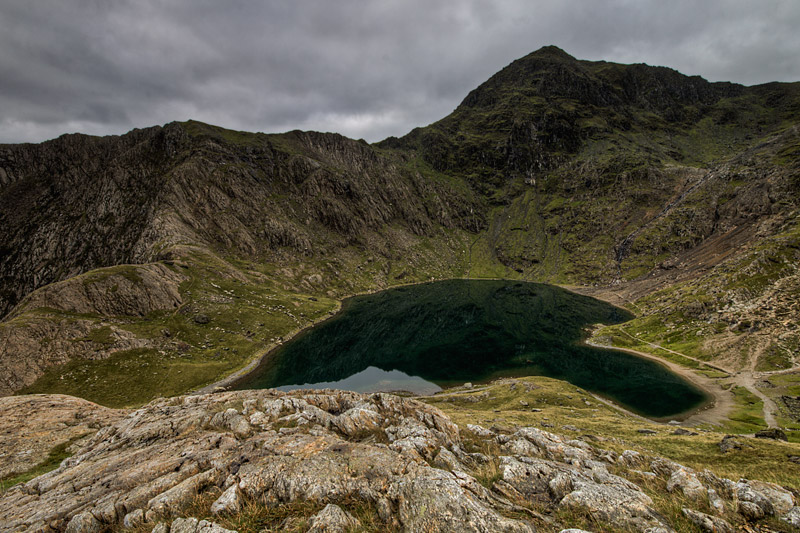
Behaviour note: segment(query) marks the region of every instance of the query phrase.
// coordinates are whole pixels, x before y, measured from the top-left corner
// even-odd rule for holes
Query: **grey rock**
[[[734,533],[734,528],[727,521],[721,518],[708,515],[704,513],[686,508],[682,508],[682,513],[693,523],[705,531],[712,533]]]
[[[765,517],[765,513],[762,507],[754,503],[747,501],[740,501],[737,508],[739,513],[746,518],[750,520],[759,520]]]
[[[475,424],[467,424],[466,429],[474,434],[479,437],[484,438],[490,438],[494,437],[494,433],[491,431],[479,425]]]
[[[706,500],[708,494],[707,490],[700,482],[695,474],[685,469],[677,469],[670,477],[667,483],[666,487],[669,492],[674,492],[679,489],[687,498],[698,502]]]
[[[69,521],[65,530],[65,533],[99,533],[103,528],[103,526],[90,512],[87,511],[74,515]]]
[[[443,447],[442,446],[433,461],[433,466],[447,470],[451,470],[466,471],[467,469],[458,459],[455,454]]]
[[[734,450],[738,450],[743,448],[743,444],[732,435],[727,435],[720,441],[719,446],[721,453],[726,453],[730,452]]]
[[[795,527],[800,527],[800,507],[795,506],[780,518],[784,521],[790,524]]]
[[[210,510],[212,514],[231,513],[237,512],[240,509],[241,505],[239,494],[238,484],[233,484],[223,492],[223,493],[211,506]]]
[[[342,510],[339,506],[332,504],[328,504],[324,509],[312,517],[309,522],[310,526],[307,533],[344,533],[353,528],[358,527],[362,524],[356,518]]]
[[[164,522],[162,522],[158,524],[152,529],[151,533],[170,533],[168,524]]]
[[[462,482],[453,474],[428,467],[421,467],[412,474],[405,476],[391,487],[390,494],[399,504],[399,520],[405,531],[434,531],[446,533],[469,532],[506,532],[533,533],[534,529],[529,525],[517,520],[505,518],[487,504],[479,494],[461,489]]]
[[[138,526],[144,522],[144,511],[141,509],[137,509],[126,514],[123,520],[123,525],[127,528],[132,528]]]
[[[158,513],[172,512],[177,511],[195,498],[201,492],[208,487],[216,484],[220,479],[221,474],[217,469],[207,471],[196,474],[188,478],[176,485],[153,498],[148,503],[148,508]]]
[[[213,416],[211,420],[211,425],[217,428],[230,430],[237,435],[242,436],[249,434],[252,429],[248,419],[237,411],[236,409],[230,408]]]
[[[789,491],[776,484],[753,480],[737,482],[737,495],[740,500],[751,501],[760,505],[764,510],[767,515],[781,515],[789,512],[795,506],[795,499],[793,494]],[[756,494],[756,498],[749,492],[751,491]],[[762,503],[765,499],[770,505]],[[747,484],[747,489],[743,486]]]
[[[347,436],[353,436],[373,431],[380,430],[383,418],[379,413],[374,410],[364,407],[355,407],[337,416],[332,420],[332,424],[343,434]]]
[[[218,525],[218,524],[204,520],[199,520],[195,518],[177,518],[172,523],[169,529],[169,533],[238,533],[234,530],[229,530]]]
[[[603,522],[610,523],[622,528],[633,527],[640,530],[650,527],[662,525],[656,514],[651,508],[652,500],[631,482],[607,472],[599,463],[590,468],[564,464],[549,460],[541,459],[502,457],[500,468],[504,481],[527,498],[541,500],[543,496],[552,499],[557,505],[569,507],[590,515]]]
[[[643,455],[638,452],[631,450],[624,450],[622,454],[621,453],[617,459],[619,463],[628,468],[640,468],[644,467],[647,463],[647,459]]]
[[[788,439],[784,431],[778,428],[770,428],[762,430],[755,433],[755,438],[788,441]]]
[[[651,508],[652,500],[645,494],[620,485],[602,484],[584,481],[578,481],[573,484],[574,490],[567,495],[559,502],[560,506],[568,507],[582,511],[602,521],[624,528],[632,527],[643,531],[649,527],[660,525],[656,512]]]
[[[170,533],[196,533],[199,522],[199,520],[195,518],[176,518],[172,523],[170,527]]]
[[[714,488],[708,488],[708,499],[710,508],[717,514],[721,515],[725,513],[725,507],[723,499],[722,499]]]
[[[713,490],[717,493],[719,497],[725,500],[732,500],[735,498],[736,488],[736,483],[729,479],[720,477],[707,469],[696,474],[698,478],[709,490]]]
[[[548,459],[559,460],[570,463],[578,463],[592,459],[591,447],[580,441],[566,439],[558,435],[532,427],[520,428],[503,446],[503,449],[512,455],[521,455],[533,457],[543,457]]]
[[[675,471],[682,470],[691,471],[691,469],[673,461],[663,458],[656,458],[651,461],[650,466],[651,471],[660,476],[670,478]]]

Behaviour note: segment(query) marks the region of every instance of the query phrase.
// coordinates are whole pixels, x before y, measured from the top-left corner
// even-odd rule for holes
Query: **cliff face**
[[[33,384],[52,363],[83,357],[101,361],[122,350],[149,350],[149,372],[159,356],[178,353],[231,370],[275,340],[331,310],[340,296],[433,277],[510,277],[594,287],[610,286],[613,294],[642,300],[637,311],[650,318],[639,332],[652,342],[669,344],[671,327],[696,335],[703,321],[712,324],[707,339],[722,335],[738,349],[761,350],[780,330],[790,300],[766,295],[797,287],[791,264],[798,212],[800,84],[770,84],[754,87],[709,82],[661,67],[581,61],[549,46],[512,63],[469,94],[452,114],[429,126],[372,146],[337,135],[297,131],[275,136],[237,132],[195,122],[173,123],[104,139],[72,134],[38,145],[0,146],[0,311],[4,358],[30,370],[7,380],[12,391]],[[758,327],[765,336],[754,349],[744,337],[732,339],[723,330],[754,322],[751,310],[767,297],[779,310],[775,319]],[[211,329],[192,317],[212,314],[224,330],[241,341],[236,353],[218,355]],[[729,356],[713,347],[691,343],[692,354],[708,360]],[[780,349],[784,368],[790,368],[797,334],[791,331]],[[77,275],[96,269],[125,281],[102,284]],[[738,303],[722,314],[715,311],[730,297]],[[131,265],[153,263],[144,278]],[[653,322],[666,304],[670,320]],[[669,288],[695,283],[689,291],[669,292]],[[66,377],[53,375],[49,384],[65,384]],[[47,284],[71,280],[73,284],[46,289]]]
[[[22,297],[38,287],[99,267],[148,262],[161,258],[161,252],[175,244],[192,244],[227,251],[250,259],[283,252],[311,256],[336,255],[336,250],[355,243],[386,253],[393,246],[389,239],[374,234],[387,225],[398,225],[411,235],[429,235],[436,227],[478,229],[482,222],[476,213],[476,201],[469,194],[427,180],[403,167],[403,161],[383,157],[370,147],[337,135],[295,132],[282,136],[237,134],[197,123],[172,124],[108,138],[68,135],[40,145],[5,146],[0,151],[3,184],[0,193],[0,251],[0,313],[6,314]]]
[[[144,232],[153,219],[157,199],[160,193],[159,180],[180,145],[180,138],[161,128],[150,128],[120,137],[96,138],[79,135],[65,136],[42,145],[0,146],[0,165],[4,179],[0,193],[0,219],[3,229],[0,239],[0,312],[4,315],[24,296],[34,289],[49,283],[62,280],[93,268],[124,263],[146,262],[148,254]]]

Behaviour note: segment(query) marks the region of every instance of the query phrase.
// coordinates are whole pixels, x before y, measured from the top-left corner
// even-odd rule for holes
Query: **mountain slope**
[[[192,122],[133,132],[121,137],[97,138],[66,136],[41,145],[4,147],[7,183],[0,191],[3,232],[0,236],[3,310],[15,309],[0,325],[0,357],[10,370],[0,380],[0,388],[6,393],[31,384],[49,365],[79,358],[104,360],[118,351],[145,350],[160,373],[157,353],[202,350],[190,339],[153,335],[183,317],[173,329],[199,328],[192,316],[212,306],[243,305],[246,291],[257,309],[297,299],[289,293],[310,292],[329,298],[389,283],[395,279],[418,280],[433,275],[460,275],[466,232],[481,227],[480,200],[467,188],[442,178],[426,179],[399,157],[385,157],[369,146],[337,135],[295,132],[279,136],[238,133]],[[307,321],[293,317],[290,329],[254,312],[245,325],[235,323],[237,334],[252,337],[265,322],[261,335],[275,339]],[[248,338],[246,353],[222,365],[213,365],[216,372],[241,364],[258,343]],[[235,299],[220,289],[221,283],[232,283],[242,294]],[[148,267],[147,276],[134,264],[162,261],[163,266]],[[152,301],[152,305],[108,305],[120,301]],[[156,315],[142,340],[141,325]],[[213,379],[212,373],[203,373],[203,380]]]
[[[303,132],[269,135],[230,131],[196,122],[174,123],[114,137],[65,136],[45,144],[0,147],[0,313],[0,359],[16,370],[1,383],[2,391],[72,392],[112,405],[127,405],[196,387],[242,366],[292,332],[332,312],[343,295],[437,277],[506,277],[561,283],[626,305],[640,316],[631,324],[597,334],[608,341],[663,355],[655,345],[735,371],[792,370],[800,337],[787,323],[799,288],[795,268],[800,182],[800,84],[769,84],[753,87],[707,81],[662,67],[581,61],[548,46],[514,62],[470,93],[452,114],[431,125],[371,146],[333,134]],[[769,394],[797,394],[794,373]],[[153,377],[140,393],[130,394],[136,373]],[[150,304],[109,306],[115,300]]]

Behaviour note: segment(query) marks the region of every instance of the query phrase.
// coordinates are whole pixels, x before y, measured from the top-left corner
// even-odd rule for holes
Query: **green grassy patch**
[[[98,344],[107,345],[114,344],[115,338],[112,328],[109,326],[102,326],[102,327],[91,330],[83,340],[90,341]]]
[[[725,435],[732,432],[751,433],[766,426],[759,417],[761,404],[745,389],[735,391],[740,408],[734,415],[737,419],[736,423],[724,425],[721,431],[699,428],[695,436],[672,435],[673,426],[645,421],[626,414],[597,400],[585,391],[563,381],[538,376],[507,381],[502,380],[473,390],[455,389],[420,399],[443,410],[463,429],[468,423],[514,431],[515,427],[533,426],[562,435],[582,435],[595,445],[621,453],[628,448],[647,454],[663,456],[698,470],[709,469],[718,475],[736,480],[743,477],[768,481],[791,487],[800,487],[800,465],[788,461],[788,455],[800,455],[800,444],[744,437],[736,437],[746,446],[723,454],[719,448],[719,443]],[[639,433],[638,429],[653,429],[657,434],[651,436]],[[563,426],[578,428],[577,433]],[[469,433],[465,431],[464,439],[469,440]]]
[[[65,459],[71,455],[68,449],[73,443],[86,435],[82,435],[73,438],[52,448],[49,452],[48,457],[28,471],[22,473],[16,474],[0,479],[0,493],[5,491],[18,484],[27,482],[34,478],[56,469],[61,463]]]
[[[732,389],[736,406],[734,410],[729,416],[729,421],[725,422],[724,427],[729,431],[735,433],[751,433],[766,428],[766,424],[763,418],[763,401],[744,387],[737,386]]]

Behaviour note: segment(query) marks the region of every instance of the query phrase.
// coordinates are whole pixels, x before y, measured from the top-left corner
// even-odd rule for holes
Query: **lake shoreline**
[[[660,423],[675,420],[691,425],[706,423],[718,424],[726,419],[734,406],[731,394],[723,389],[711,379],[693,372],[686,368],[648,353],[630,349],[597,344],[584,339],[582,343],[587,346],[627,353],[631,355],[658,363],[666,369],[687,381],[705,394],[709,399],[700,406],[672,416],[653,418],[638,414],[611,399],[587,389],[587,391],[598,399],[630,415]],[[376,294],[387,290],[421,285],[433,282],[458,280],[469,281],[500,281],[512,283],[528,283],[552,286],[580,296],[587,296],[569,287],[547,284],[531,281],[512,279],[478,278],[450,278],[445,280],[428,280],[401,284],[359,292],[345,297],[338,301],[335,308],[327,314],[283,336],[282,340],[266,346],[245,366],[225,377],[192,393],[193,394],[205,394],[224,388],[228,389],[236,386],[258,371],[259,367],[268,362],[273,353],[298,335],[307,333],[319,325],[341,314],[345,306],[345,302],[355,297]],[[598,299],[617,307],[603,298]]]

